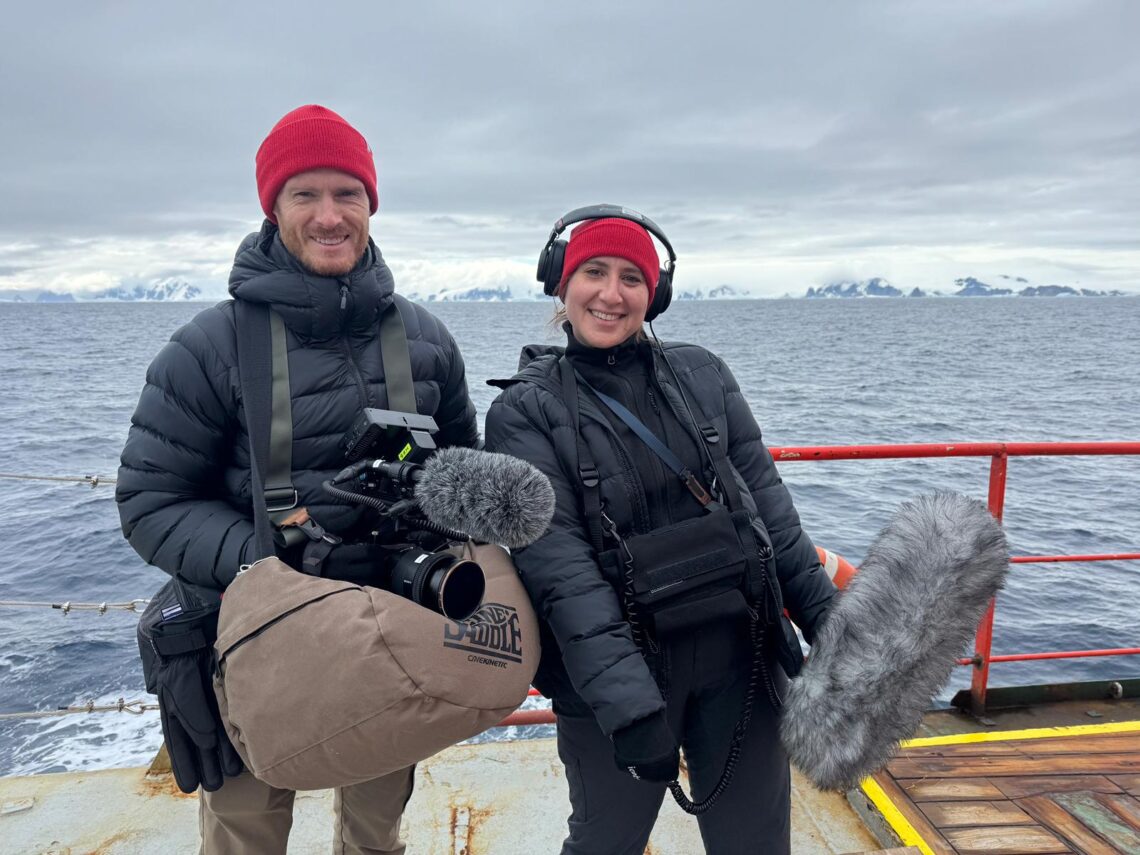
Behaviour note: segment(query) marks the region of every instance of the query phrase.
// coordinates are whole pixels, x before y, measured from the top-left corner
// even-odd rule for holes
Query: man
[[[292,419],[292,482],[312,521],[344,541],[323,556],[320,573],[333,578],[360,579],[380,563],[383,546],[368,542],[369,511],[333,502],[320,486],[346,464],[341,439],[363,407],[389,408],[379,334],[381,313],[395,300],[405,324],[418,411],[436,418],[438,446],[478,444],[478,430],[460,353],[444,325],[427,311],[394,294],[392,275],[369,236],[369,217],[378,207],[374,161],[365,139],[340,116],[324,107],[308,104],[289,113],[274,126],[256,154],[257,189],[266,219],[260,232],[241,243],[228,283],[232,299],[202,312],[177,332],[150,365],[121,460],[116,494],[124,533],[135,550],[148,562],[201,591],[226,589],[241,565],[257,557],[250,494],[250,447],[241,406],[235,328],[235,300],[266,305],[285,320]],[[199,789],[202,853],[284,852],[292,817],[293,792],[272,788],[245,772],[210,793]],[[403,853],[398,824],[412,789],[412,766],[376,780],[340,789],[336,793],[334,852]],[[304,556],[295,547],[281,554],[296,567]]]

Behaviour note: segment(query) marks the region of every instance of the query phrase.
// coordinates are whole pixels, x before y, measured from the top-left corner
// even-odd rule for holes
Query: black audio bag
[[[692,519],[620,540],[618,547],[601,553],[600,560],[607,573],[618,580],[623,590],[629,616],[655,637],[664,638],[712,621],[748,615],[748,604],[744,593],[748,564],[734,518],[740,514],[721,509]]]

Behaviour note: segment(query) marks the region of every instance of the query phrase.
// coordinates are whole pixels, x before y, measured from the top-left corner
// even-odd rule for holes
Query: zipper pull
[[[616,365],[616,359],[613,353],[609,353],[607,360],[607,364],[611,366]]]
[[[615,541],[620,541],[617,531],[616,523],[607,515],[603,509],[600,514],[604,529]]]
[[[340,304],[340,310],[345,310],[347,303],[348,289],[347,285],[342,284],[340,288],[341,299]]]
[[[661,411],[651,388],[647,388],[648,397],[650,402],[653,409],[657,415],[661,415]]]

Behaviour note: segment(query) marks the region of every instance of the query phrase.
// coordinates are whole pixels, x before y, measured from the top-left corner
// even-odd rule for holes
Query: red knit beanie
[[[559,294],[563,294],[566,283],[580,265],[592,258],[603,256],[611,256],[625,259],[636,265],[645,278],[648,289],[648,301],[652,304],[659,275],[659,259],[649,233],[641,226],[629,220],[618,218],[604,218],[589,221],[577,227],[572,233],[565,252]]]
[[[378,206],[375,168],[372,153],[362,135],[336,113],[319,105],[305,105],[288,113],[274,126],[256,153],[256,177],[259,198],[265,215],[275,224],[274,205],[282,186],[293,176],[306,171],[323,168],[335,169],[356,177],[364,184],[370,203],[370,212],[374,214]]]

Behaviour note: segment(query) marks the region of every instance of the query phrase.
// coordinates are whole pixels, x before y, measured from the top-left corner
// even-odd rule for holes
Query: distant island
[[[1105,297],[1140,296],[1135,292],[1097,290],[1057,284],[1032,285],[1027,278],[1000,275],[993,285],[972,276],[955,279],[949,288],[928,290],[917,287],[901,288],[882,277],[859,280],[845,280],[808,288],[801,299],[857,299],[955,297]],[[225,293],[211,289],[208,293],[182,279],[168,278],[144,283],[131,282],[103,290],[77,294],[47,290],[23,289],[0,290],[0,302],[43,303],[115,302],[164,302],[213,301],[224,299]],[[399,288],[399,292],[412,301],[425,303],[478,302],[531,302],[548,300],[537,287],[528,283],[493,287],[462,287],[433,292]],[[751,300],[767,298],[730,284],[722,284],[707,289],[698,287],[674,291],[673,301]],[[789,293],[784,298],[795,298]]]
[[[519,293],[506,286],[494,288],[478,288],[456,289],[435,293],[405,292],[399,289],[402,294],[412,301],[429,303],[442,302],[503,302],[536,301],[549,299],[537,289],[524,291]],[[675,292],[672,300],[703,300],[756,299],[753,295],[726,284],[706,290],[700,288]]]
[[[61,303],[90,302],[168,302],[204,300],[201,289],[180,279],[162,279],[145,284],[123,285],[77,296],[68,292],[22,290],[0,291],[0,301],[10,302]]]
[[[989,284],[974,277],[965,277],[954,280],[953,290],[946,292],[940,290],[928,291],[915,287],[908,292],[893,285],[881,277],[858,281],[842,281],[828,284],[818,288],[809,287],[803,296],[807,299],[831,299],[943,297],[1087,297],[1136,296],[1120,290],[1105,291],[1054,284],[1038,286],[1030,285],[1026,278],[1002,275],[997,278],[1011,283],[1009,287]]]

